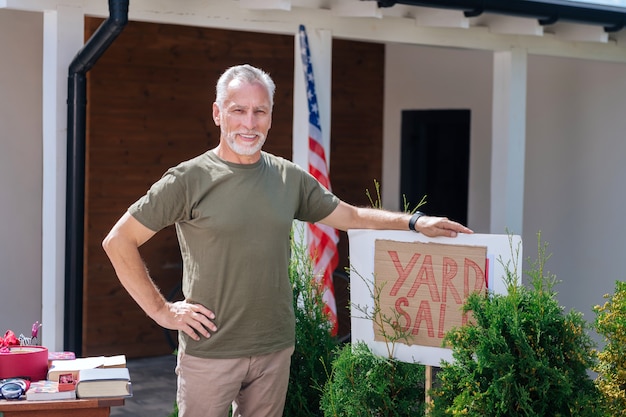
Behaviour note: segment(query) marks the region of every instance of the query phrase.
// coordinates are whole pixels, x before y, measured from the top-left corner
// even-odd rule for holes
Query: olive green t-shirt
[[[311,222],[319,221],[331,213],[339,203],[338,198],[324,188],[310,174],[291,162],[264,152],[258,162],[253,164],[235,164],[221,160],[212,150],[166,171],[161,179],[153,185],[147,193],[129,208],[129,213],[154,232],[175,223],[183,262],[183,292],[188,302],[199,303],[214,311],[217,330],[209,339],[203,338],[197,342],[182,333],[179,348],[193,356],[212,358],[228,358],[266,354],[293,346],[295,338],[295,321],[292,299],[293,295],[288,275],[290,248],[290,235],[293,219]]]

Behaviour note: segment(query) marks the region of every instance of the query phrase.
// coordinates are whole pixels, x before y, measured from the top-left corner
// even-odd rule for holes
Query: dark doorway
[[[406,110],[402,112],[401,149],[401,208],[404,208],[404,198],[412,209],[426,195],[426,204],[421,209],[428,214],[446,216],[467,225],[470,122],[470,110]]]

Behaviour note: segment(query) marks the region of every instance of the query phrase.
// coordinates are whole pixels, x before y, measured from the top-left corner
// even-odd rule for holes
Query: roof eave
[[[626,9],[620,7],[561,0],[546,0],[540,1],[528,0],[401,0],[377,0],[378,7],[391,7],[396,4],[459,10],[463,11],[466,17],[475,17],[483,13],[489,13],[500,14],[537,19],[543,25],[553,24],[559,21],[563,21],[604,26],[606,32],[620,31],[626,24]]]

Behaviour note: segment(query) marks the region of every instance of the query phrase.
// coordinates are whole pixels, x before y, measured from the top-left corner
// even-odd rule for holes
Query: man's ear
[[[212,114],[213,120],[216,126],[220,126],[220,110],[218,105],[215,101],[212,106]]]

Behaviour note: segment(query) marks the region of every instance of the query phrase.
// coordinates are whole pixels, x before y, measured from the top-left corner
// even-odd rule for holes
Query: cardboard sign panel
[[[500,294],[506,294],[505,274],[507,269],[514,270],[519,283],[521,282],[522,242],[519,236],[483,234],[459,235],[455,238],[432,238],[410,231],[350,230],[348,234],[350,246],[350,269],[351,343],[365,342],[373,352],[382,356],[392,356],[400,360],[434,366],[440,365],[441,360],[453,361],[452,351],[441,345],[441,332],[445,333],[448,327],[464,323],[458,298],[465,300],[468,293],[477,288]],[[410,328],[413,336],[408,342],[386,343],[376,331],[372,321],[362,311],[372,312],[375,307],[373,288],[383,285],[383,292],[379,294],[381,309],[386,309],[397,321],[398,325]]]
[[[376,240],[374,262],[375,287],[379,290],[381,313],[387,317],[383,322],[382,328],[372,323],[376,341],[386,342],[385,334],[394,334],[393,323],[409,336],[405,344],[424,346],[441,347],[446,332],[467,322],[468,316],[462,313],[462,307],[469,294],[476,292],[485,293],[486,287],[487,246],[454,245],[434,243],[412,242],[400,242],[389,240]]]

